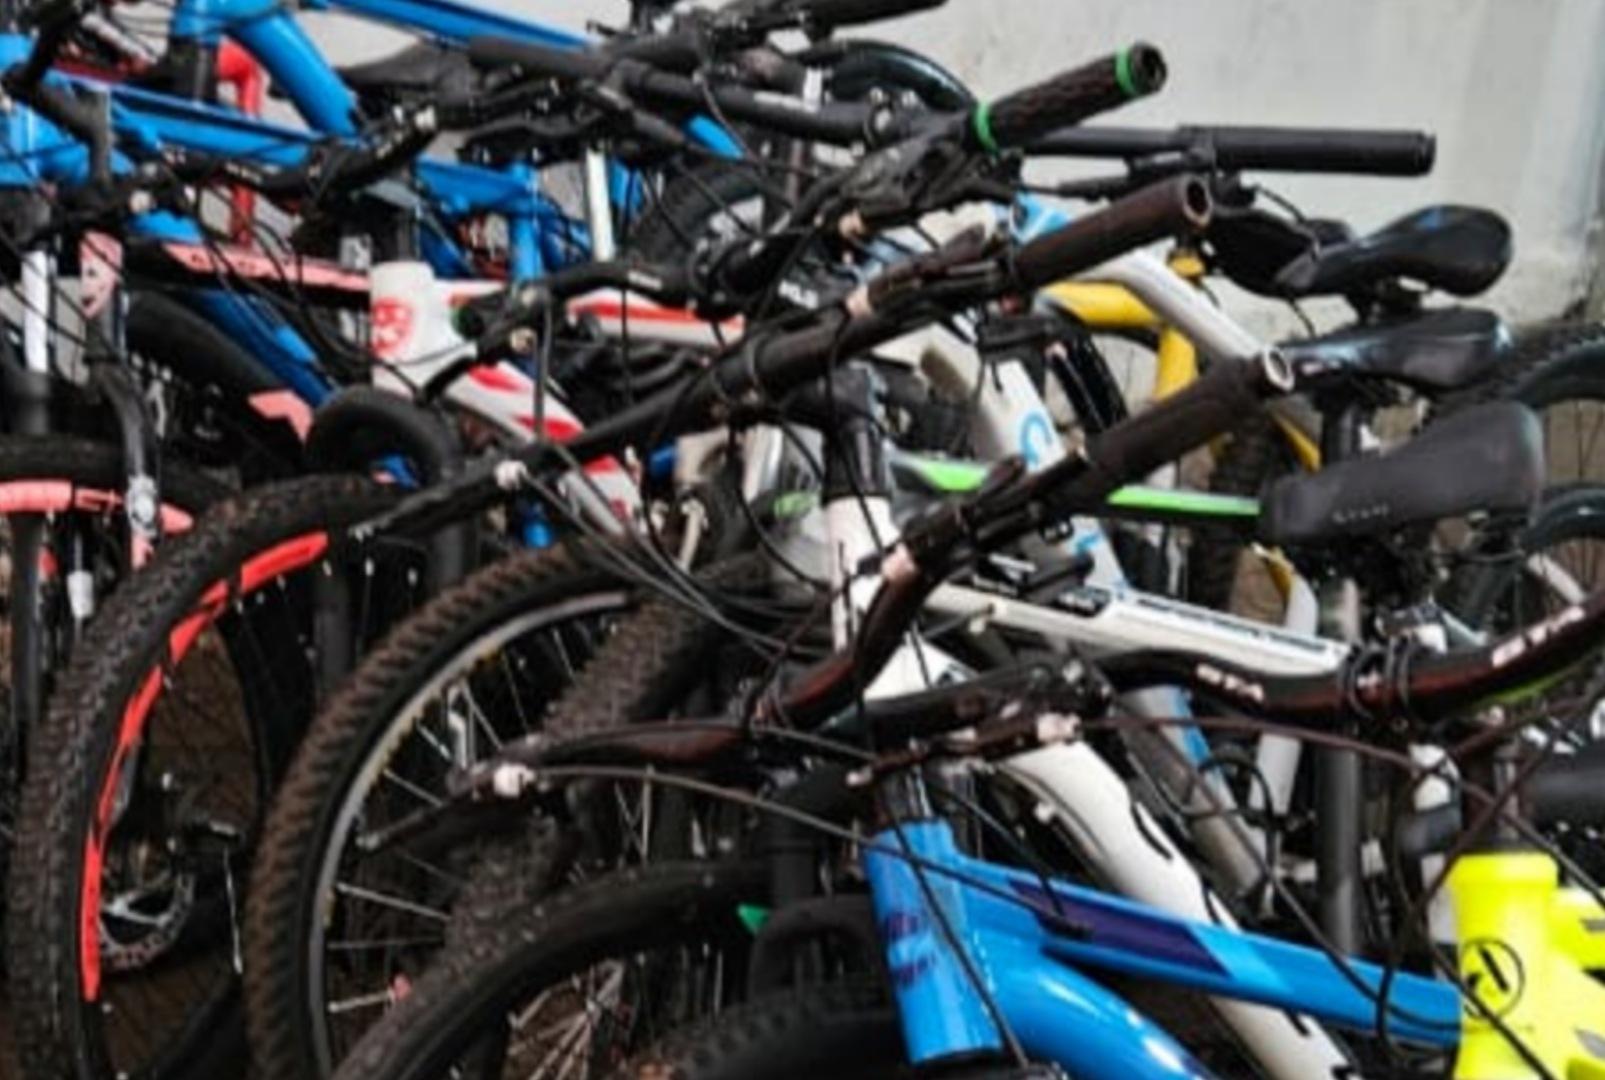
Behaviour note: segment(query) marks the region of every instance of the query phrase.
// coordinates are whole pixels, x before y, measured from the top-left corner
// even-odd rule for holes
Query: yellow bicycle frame
[[[1108,331],[1145,330],[1158,332],[1153,399],[1159,400],[1196,380],[1199,374],[1197,352],[1192,342],[1179,330],[1162,322],[1142,301],[1122,285],[1092,280],[1058,282],[1044,291],[1048,299],[1071,314],[1091,329]],[[1272,416],[1301,464],[1312,471],[1320,466],[1320,453],[1317,444],[1302,429],[1273,412]],[[1204,278],[1206,267],[1195,251],[1180,246],[1169,255],[1168,264],[1177,275],[1196,284]]]
[[[1460,1080],[1523,1080],[1538,1074],[1487,1016],[1491,1014],[1532,1052],[1548,1073],[1563,1080],[1605,1080],[1605,987],[1588,972],[1605,969],[1605,910],[1584,890],[1559,886],[1559,869],[1553,857],[1537,851],[1494,851],[1461,857],[1451,871],[1447,885],[1456,912],[1460,978],[1482,1009],[1467,1001],[1454,1076]]]
[[[1043,291],[1048,299],[1092,329],[1106,331],[1138,330],[1155,331],[1158,336],[1152,397],[1156,401],[1192,383],[1200,376],[1196,346],[1178,329],[1165,323],[1124,285],[1093,280],[1076,280],[1056,283]],[[1273,409],[1269,413],[1300,464],[1311,472],[1320,468],[1321,452],[1313,438],[1296,424]],[[1202,281],[1207,267],[1195,251],[1180,245],[1167,258],[1170,269],[1184,279],[1196,283]],[[1292,592],[1294,568],[1278,553],[1264,553],[1264,560],[1275,586],[1285,598]]]

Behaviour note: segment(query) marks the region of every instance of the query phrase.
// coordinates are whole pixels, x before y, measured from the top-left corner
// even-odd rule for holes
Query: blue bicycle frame
[[[527,166],[496,170],[422,158],[415,169],[419,183],[445,221],[486,213],[500,213],[508,222],[514,276],[537,276],[545,265],[563,265],[585,255],[586,231],[540,193]],[[232,111],[116,84],[92,84],[110,95],[113,128],[121,141],[151,153],[174,146],[230,158],[288,167],[298,164],[321,137],[306,131],[244,117]],[[320,367],[314,348],[268,305],[223,289],[197,288],[189,296],[196,307],[261,361],[275,377],[314,407],[336,388]],[[4,154],[0,162],[0,187],[32,189],[43,183],[73,185],[87,179],[87,149],[27,108],[15,108],[4,118]],[[168,214],[150,214],[132,224],[138,234],[192,245],[203,238],[194,222]],[[466,261],[447,237],[425,229],[425,250],[434,263],[469,273]],[[0,67],[16,63],[26,56],[33,43],[21,35],[0,35]],[[52,74],[52,81],[89,85],[90,81]],[[114,167],[125,170],[130,162],[118,155]]]
[[[308,123],[322,132],[351,135],[358,129],[357,99],[306,34],[287,6],[275,0],[179,0],[170,25],[170,39],[215,48],[225,35],[235,40],[266,69]],[[447,0],[314,0],[307,8],[348,12],[451,43],[462,43],[473,36],[497,36],[555,47],[579,48],[587,44],[584,38],[561,30]],[[710,153],[733,160],[742,157],[741,146],[728,131],[708,117],[698,116],[687,123],[686,134]],[[609,169],[609,190],[615,206],[635,210],[640,189],[635,174],[614,164]]]
[[[1181,919],[1102,892],[967,857],[959,851],[947,822],[927,819],[882,832],[863,856],[910,1059],[915,1065],[1003,1050],[1004,1039],[951,942],[957,942],[1011,1030],[1033,1060],[1056,1062],[1076,1076],[1102,1080],[1195,1077],[1208,1074],[1176,1040],[1080,969],[1099,968],[1225,997],[1268,1005],[1349,1029],[1377,1030],[1382,968],[1355,959],[1344,969],[1327,953],[1268,937]],[[1388,988],[1387,1031],[1401,1039],[1445,1049],[1459,1044],[1460,995],[1449,983],[1398,972]]]
[[[258,60],[316,130],[325,134],[355,135],[358,127],[354,97],[286,8],[274,0],[180,0],[171,23],[171,37],[215,46],[225,34],[234,38]],[[502,214],[508,222],[509,273],[514,280],[530,278],[589,254],[589,231],[541,195],[534,169],[522,164],[500,171],[426,160],[419,163],[417,177],[435,208],[448,219],[486,212]],[[315,136],[169,96],[113,86],[119,129],[138,131],[149,145],[170,144],[288,165],[299,159]],[[311,404],[319,404],[334,388],[319,370],[314,348],[265,305],[215,290],[197,290],[193,301],[210,320],[254,354],[283,382]],[[452,42],[490,33],[551,45],[579,47],[584,39],[558,30],[444,0],[349,0],[333,6]],[[6,134],[12,161],[0,164],[0,186],[82,179],[81,152],[36,116],[23,109]],[[450,239],[425,230],[422,254],[444,277],[473,277],[469,261]],[[740,145],[719,125],[701,116],[690,121],[688,133],[713,154],[739,158]],[[615,205],[632,206],[641,191],[634,173],[612,166],[609,181]],[[199,235],[174,218],[141,223],[171,238],[193,242]],[[0,42],[0,63],[12,64],[24,58],[30,43],[20,36]],[[30,163],[17,177],[3,175],[20,156]]]

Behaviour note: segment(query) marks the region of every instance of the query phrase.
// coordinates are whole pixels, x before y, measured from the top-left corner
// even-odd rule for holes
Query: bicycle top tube
[[[304,130],[247,117],[228,109],[185,100],[124,85],[100,83],[80,76],[51,76],[64,82],[106,90],[112,98],[112,122],[120,139],[154,153],[165,147],[179,147],[237,160],[251,160],[279,166],[299,165],[320,137]],[[515,239],[521,240],[515,260],[523,277],[540,269],[539,255],[549,264],[561,262],[565,251],[584,251],[588,232],[540,192],[527,168],[497,170],[427,158],[418,160],[414,175],[437,209],[449,219],[490,212],[506,215],[514,224]],[[30,187],[43,180],[64,183],[82,182],[87,172],[87,150],[28,108],[18,108],[9,113],[0,132],[0,187]],[[22,35],[0,35],[0,67],[16,62],[26,55],[32,43]],[[433,262],[442,270],[470,265],[444,239]],[[127,158],[119,154],[114,161],[119,172],[131,166]],[[548,237],[562,237],[564,243],[535,246]],[[170,223],[157,230],[161,236],[173,232]]]
[[[452,0],[312,0],[302,6],[310,10],[347,12],[447,41],[462,42],[473,36],[484,35],[511,37],[553,47],[579,47],[587,42],[583,35]],[[216,41],[239,25],[275,14],[284,8],[277,0],[183,0],[175,9],[170,32],[176,37]]]
[[[225,34],[238,40],[267,70],[309,124],[333,134],[353,134],[358,126],[356,98],[289,11],[275,0],[179,0],[170,25],[170,37],[216,45]],[[579,48],[588,42],[582,35],[450,0],[314,0],[308,8],[353,13],[446,42],[461,43],[474,36],[504,37],[559,48]],[[740,144],[729,131],[707,117],[694,117],[686,126],[687,135],[711,153],[728,159],[741,157]]]

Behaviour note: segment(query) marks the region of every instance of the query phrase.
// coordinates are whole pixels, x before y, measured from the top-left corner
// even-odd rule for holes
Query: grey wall
[[[1000,92],[1136,38],[1160,44],[1170,58],[1171,80],[1164,94],[1122,112],[1119,120],[1139,123],[1226,122],[1420,127],[1438,133],[1438,167],[1424,180],[1289,178],[1276,187],[1311,213],[1342,216],[1368,228],[1425,202],[1450,200],[1486,205],[1506,214],[1516,226],[1518,261],[1494,295],[1495,304],[1517,317],[1537,317],[1560,311],[1585,297],[1593,276],[1605,126],[1605,3],[1591,0],[950,0],[944,9],[875,27],[875,33],[919,48],[949,65],[981,92]],[[623,0],[491,0],[493,6],[580,30],[588,19],[617,21],[624,13]],[[401,38],[330,16],[308,16],[320,40],[339,56],[363,59],[394,46]]]

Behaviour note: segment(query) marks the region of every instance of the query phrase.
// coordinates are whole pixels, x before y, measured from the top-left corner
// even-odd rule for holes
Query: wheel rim
[[[628,592],[614,588],[527,612],[480,635],[458,649],[389,719],[383,732],[363,756],[336,810],[315,878],[312,909],[321,915],[309,921],[307,992],[315,1049],[321,1067],[328,1071],[376,1015],[406,991],[410,964],[443,944],[449,906],[423,902],[397,889],[397,882],[423,882],[426,894],[451,896],[462,883],[461,870],[402,849],[397,858],[363,856],[361,840],[388,820],[381,793],[395,796],[389,808],[414,809],[423,802],[439,801],[443,768],[479,760],[511,734],[538,730],[546,701],[530,684],[531,669],[510,671],[533,635],[546,635],[557,642],[560,680],[547,680],[547,693],[567,685],[583,660],[583,642],[564,639],[564,632],[622,611],[631,600]],[[502,698],[512,709],[488,708],[479,699],[473,676],[484,674],[487,664],[496,664],[510,693]],[[365,940],[355,928],[365,922],[376,930]],[[370,918],[380,908],[384,917]]]

